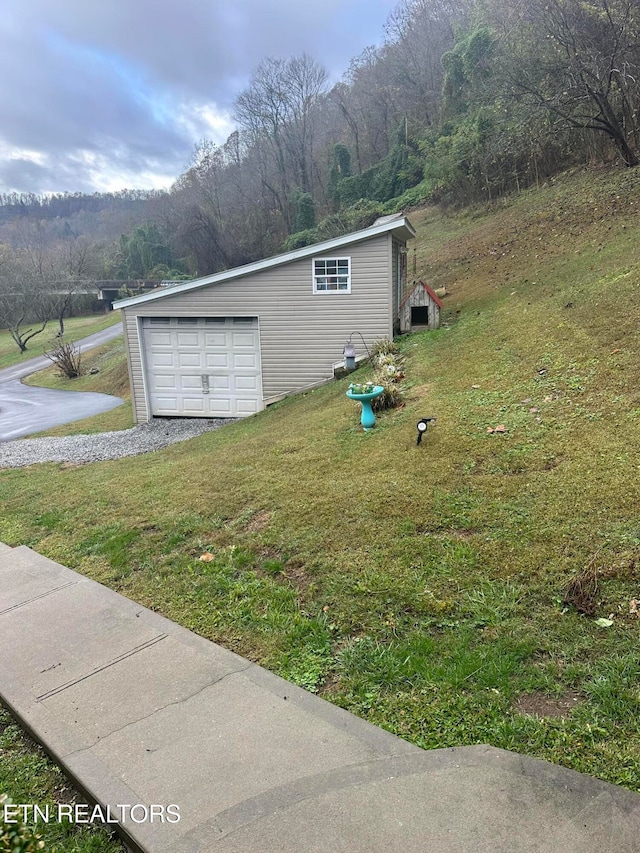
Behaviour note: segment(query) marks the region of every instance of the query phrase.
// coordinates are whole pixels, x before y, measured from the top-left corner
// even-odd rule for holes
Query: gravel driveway
[[[84,435],[16,440],[0,443],[0,468],[17,468],[45,462],[60,462],[85,463],[117,459],[147,453],[221,427],[237,419],[174,418],[170,419],[156,419],[123,431]]]

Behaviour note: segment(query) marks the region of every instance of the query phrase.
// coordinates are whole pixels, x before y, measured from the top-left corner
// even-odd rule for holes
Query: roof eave
[[[120,309],[181,293],[212,284],[237,278],[287,263],[336,249],[390,232],[400,239],[405,241],[415,236],[416,231],[405,216],[393,222],[371,227],[339,237],[249,264],[197,279],[149,293],[114,302],[113,308]]]

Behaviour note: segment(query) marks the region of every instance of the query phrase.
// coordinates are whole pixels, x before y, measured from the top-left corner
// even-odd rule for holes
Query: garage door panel
[[[210,386],[213,391],[218,391],[227,392],[231,391],[232,385],[232,377],[225,375],[215,375],[210,378]]]
[[[257,355],[254,353],[248,353],[244,354],[232,353],[232,364],[234,369],[246,369],[257,370]]]
[[[176,415],[203,417],[234,417],[252,414],[263,408],[258,323],[257,318],[143,318],[143,327],[147,384],[152,415]]]
[[[216,417],[231,417],[235,415],[234,410],[233,412],[234,407],[230,398],[228,397],[222,397],[218,398],[211,398],[209,402],[209,415]]]
[[[205,397],[193,397],[185,396],[182,398],[183,402],[183,410],[185,414],[201,415],[205,413]]]
[[[151,351],[151,362],[154,367],[175,367],[175,358],[173,352],[155,352]]]
[[[205,332],[204,338],[205,342],[205,347],[208,349],[221,348],[223,350],[227,348],[227,336],[225,332],[217,333]]]
[[[235,389],[242,392],[251,391],[257,391],[258,389],[257,377],[253,376],[235,376]]]
[[[203,354],[199,352],[190,352],[188,353],[180,352],[176,355],[178,356],[177,361],[179,367],[188,367],[201,368],[203,360]]]
[[[178,403],[178,397],[176,396],[170,397],[162,395],[156,395],[157,414],[169,414],[173,415],[178,414],[179,410]]]
[[[155,377],[155,385],[159,390],[170,389],[172,390],[177,389],[177,378],[175,373],[162,373],[156,372]]]
[[[171,331],[160,331],[152,329],[149,329],[147,333],[147,339],[152,347],[160,346],[161,347],[172,347],[173,343],[173,337]]]
[[[196,391],[202,394],[203,388],[203,384],[202,375],[198,374],[191,375],[181,375],[179,378],[179,386],[180,390],[192,393]]]
[[[255,337],[253,332],[244,333],[238,332],[232,332],[232,345],[234,349],[246,347],[247,348],[253,350],[255,346]]]
[[[196,332],[187,332],[181,331],[177,333],[177,343],[179,348],[195,348],[200,349],[201,347],[200,335]]]
[[[215,353],[211,353],[207,352],[205,355],[206,359],[206,367],[214,370],[218,369],[223,370],[229,370],[229,360],[227,352]]]

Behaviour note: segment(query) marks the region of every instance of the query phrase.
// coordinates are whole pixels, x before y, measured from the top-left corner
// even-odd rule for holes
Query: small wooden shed
[[[440,311],[442,307],[442,302],[430,286],[422,281],[417,281],[400,304],[399,319],[401,333],[428,329],[434,330],[440,327]]]

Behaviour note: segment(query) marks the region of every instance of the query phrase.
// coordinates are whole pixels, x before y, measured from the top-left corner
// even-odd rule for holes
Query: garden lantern
[[[354,344],[350,340],[344,346],[343,354],[345,361],[345,369],[350,370],[355,370],[355,348]]]

